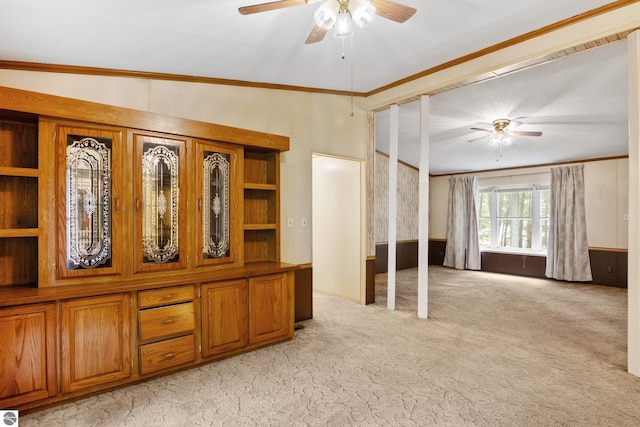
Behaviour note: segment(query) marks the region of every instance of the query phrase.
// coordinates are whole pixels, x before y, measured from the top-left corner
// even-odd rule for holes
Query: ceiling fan
[[[499,119],[492,121],[493,129],[488,129],[473,127],[469,129],[476,131],[488,132],[488,134],[468,141],[471,142],[485,138],[490,137],[492,138],[492,142],[499,142],[507,144],[511,142],[511,137],[516,136],[541,136],[543,132],[537,131],[517,131],[514,129],[523,124],[523,122],[507,119]]]
[[[387,19],[400,23],[405,22],[416,13],[416,9],[411,7],[387,0],[281,0],[241,7],[238,9],[241,14],[246,15],[306,4],[310,4],[325,1],[314,13],[315,25],[304,44],[311,44],[323,40],[328,31],[332,30],[335,37],[344,38],[352,35],[354,24],[360,27],[367,25],[372,19],[375,14]]]
[[[503,146],[511,144],[513,136],[541,136],[543,132],[537,131],[517,131],[514,129],[523,124],[523,122],[507,119],[499,119],[492,121],[493,129],[488,129],[473,127],[469,129],[476,131],[486,132],[489,134],[467,141],[471,142],[490,137],[491,144],[497,147],[498,156],[497,161],[502,157],[503,151]]]

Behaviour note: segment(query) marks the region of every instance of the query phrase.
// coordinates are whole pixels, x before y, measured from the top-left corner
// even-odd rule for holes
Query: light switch
[[[307,227],[307,219],[306,217],[302,217],[301,220],[301,227],[303,228]]]
[[[294,226],[294,219],[290,217],[289,216],[287,223],[289,228],[293,228]]]

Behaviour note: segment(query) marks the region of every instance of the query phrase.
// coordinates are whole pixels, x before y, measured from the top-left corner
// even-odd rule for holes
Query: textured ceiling
[[[430,98],[429,130],[430,140],[430,173],[435,174],[506,168],[626,155],[628,151],[628,113],[626,40],[562,58],[501,77],[435,95]],[[400,160],[417,167],[420,153],[419,128],[419,102],[400,105],[399,114],[400,130],[398,155]],[[522,131],[542,131],[541,137],[516,137],[511,145],[504,147],[501,158],[489,138],[468,142],[485,134],[469,128],[474,127],[492,129],[491,122],[500,118],[517,119],[525,124],[516,129]],[[389,153],[389,110],[376,113],[376,147],[380,152]]]
[[[368,92],[448,61],[613,2],[606,0],[525,0],[515,1],[493,0],[404,0],[400,2],[418,9],[417,13],[403,25],[378,17],[366,28],[355,30],[352,51],[350,41],[345,47],[346,59],[341,59],[341,41],[329,35],[322,42],[310,45],[303,44],[314,25],[313,12],[322,4],[305,5],[244,16],[238,13],[238,7],[259,3],[253,0],[121,0],[99,1],[75,0],[0,0],[0,60],[19,61],[186,75],[337,90],[351,90],[351,67],[353,67],[353,91]]]

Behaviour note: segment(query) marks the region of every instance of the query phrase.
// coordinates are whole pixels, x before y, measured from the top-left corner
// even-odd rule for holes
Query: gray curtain
[[[592,281],[592,276],[588,249],[585,211],[583,165],[551,168],[549,225],[547,258],[545,275],[549,278],[570,281]]]
[[[455,177],[449,179],[449,196],[446,251],[443,265],[457,269],[479,270],[481,266],[478,233],[476,202],[477,177]]]

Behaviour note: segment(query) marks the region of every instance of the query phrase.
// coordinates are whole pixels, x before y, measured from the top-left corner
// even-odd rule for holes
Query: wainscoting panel
[[[525,255],[488,252],[482,252],[481,257],[481,270],[489,272],[503,273],[521,276],[536,277],[540,278],[544,277],[546,265],[546,257],[540,256]]]
[[[312,267],[303,265],[300,269],[295,271],[295,322],[297,322],[313,318],[313,300],[312,296],[313,292],[312,279]]]
[[[541,278],[545,278],[546,256],[512,254],[493,252],[483,252],[481,255],[482,271]],[[589,249],[593,279],[593,283],[600,285],[627,288],[627,272],[628,262],[626,250],[608,249]],[[417,241],[397,242],[397,270],[417,267]],[[429,265],[443,265],[446,246],[446,240],[429,240]],[[375,274],[388,272],[388,245],[384,243],[376,244]]]

